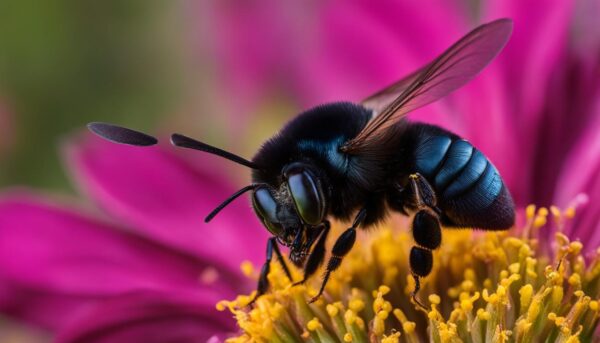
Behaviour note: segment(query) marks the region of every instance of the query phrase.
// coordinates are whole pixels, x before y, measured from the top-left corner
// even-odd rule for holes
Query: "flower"
[[[583,244],[557,232],[552,256],[538,244],[539,237],[547,234],[546,218],[549,214],[548,209],[529,207],[524,227],[506,232],[445,231],[443,244],[435,253],[433,270],[419,296],[429,299],[426,311],[409,302],[415,285],[408,265],[408,252],[414,243],[408,231],[385,228],[357,240],[358,244],[329,282],[322,298],[312,304],[305,302],[317,293],[313,284],[293,287],[279,266],[268,275],[273,287],[272,293],[259,298],[252,310],[245,306],[254,295],[239,296],[233,301],[222,301],[216,305],[219,310],[229,310],[235,317],[242,331],[239,336],[228,339],[229,343],[253,341],[258,342],[302,342],[307,339],[326,342],[422,342],[428,340],[434,342],[496,342],[517,341],[577,342],[591,340],[600,320],[600,249],[587,264],[581,253]],[[560,228],[573,218],[573,210],[560,211],[554,207],[553,217]],[[256,279],[258,273],[246,267],[249,276]]]
[[[206,163],[189,162],[160,149],[142,150],[88,142],[71,150],[71,168],[87,193],[111,216],[102,220],[21,192],[5,195],[0,204],[0,236],[4,255],[0,259],[0,304],[3,311],[58,332],[60,342],[202,340],[209,336],[218,339],[234,328],[233,323],[209,311],[208,303],[250,290],[235,270],[244,255],[257,263],[267,236],[247,210],[237,205],[213,229],[200,232],[200,215],[219,200],[221,177],[207,171]],[[484,151],[498,166],[521,205],[539,198],[544,205],[552,198],[563,206],[584,189],[592,201],[597,195],[598,182],[593,176],[598,167],[597,145],[595,87],[597,60],[573,47],[565,49],[572,24],[573,2],[551,1],[532,11],[522,2],[501,1],[481,4],[481,22],[504,15],[515,19],[515,36],[503,56],[472,84],[449,99],[414,114],[463,134]],[[474,25],[467,10],[447,2],[387,2],[373,6],[371,2],[323,2],[300,8],[285,8],[280,1],[245,4],[230,22],[229,12],[215,12],[215,22],[225,18],[231,27],[224,31],[219,58],[230,74],[242,77],[241,87],[228,89],[242,99],[243,108],[261,105],[256,99],[273,92],[283,93],[307,107],[325,101],[359,99],[427,61]],[[412,306],[397,312],[408,298],[393,294],[404,290],[384,287],[386,279],[367,276],[363,279],[374,284],[352,291],[332,283],[314,316],[304,318],[307,335],[319,335],[331,326],[343,308],[356,332],[345,332],[341,339],[359,339],[361,322],[375,334],[398,335],[389,331],[389,324],[371,320],[376,316],[400,317],[403,335],[424,335],[418,317],[409,316]],[[422,294],[440,294],[431,298],[432,330],[437,329],[440,340],[465,332],[449,314],[455,300],[459,300],[458,320],[470,308],[484,308],[474,320],[494,321],[510,312],[504,307],[486,309],[489,302],[501,303],[523,279],[502,283],[517,274],[515,264],[489,264],[503,270],[481,272],[471,267],[476,278],[454,271],[455,282],[426,283]],[[564,311],[585,300],[592,315],[598,305],[587,294],[575,293],[579,275],[582,289],[591,285],[575,268],[581,267],[578,244],[567,243],[567,236],[558,236],[562,247],[573,250],[556,273],[537,270],[544,262],[535,264],[536,279],[530,281],[532,295],[548,281],[566,279],[569,286],[550,285],[562,291],[569,306],[544,315],[558,327],[567,327],[569,336],[578,332]],[[264,330],[288,309],[269,303],[273,298],[290,305],[290,294],[304,298],[303,287],[287,291],[274,264],[271,278],[276,290],[256,303],[267,308],[254,314],[266,322]],[[577,235],[591,248],[598,246],[599,235],[594,235],[598,211],[593,201],[563,231]],[[505,253],[511,238],[493,235],[460,240],[441,249],[454,248],[461,242],[468,246],[456,250],[476,264],[475,246],[489,244]],[[530,248],[538,261],[550,261],[551,256],[526,236],[517,243]],[[402,247],[409,241],[400,234],[383,230],[373,240],[390,235]],[[576,124],[568,137],[554,135],[563,123]],[[253,323],[253,313],[235,312],[242,326]],[[351,263],[333,279],[349,275],[361,263]],[[406,258],[396,261],[399,275],[406,274]],[[581,122],[566,119],[562,113],[581,113]],[[227,35],[238,35],[240,27],[251,35],[228,41]],[[565,83],[553,81],[568,79],[575,87],[560,89]],[[357,249],[353,256],[370,258],[365,250]],[[509,334],[504,327],[495,335],[503,339]],[[252,43],[255,34],[269,46]],[[463,281],[470,281],[476,285],[463,290]],[[579,334],[583,338],[589,331],[587,325]],[[60,236],[46,233],[65,229]],[[534,223],[545,220],[545,216],[533,218]],[[443,266],[443,256],[438,256],[437,265]],[[212,170],[221,171],[211,159]],[[227,11],[229,4],[215,5]],[[492,285],[486,284],[484,276],[489,276]],[[221,303],[223,307],[242,303]],[[362,317],[371,310],[373,317]]]
[[[238,7],[229,2],[202,2],[202,10],[219,14],[213,18],[218,36],[212,39],[216,53],[227,58],[218,59],[224,88],[241,90],[247,97],[239,107],[254,114],[260,104],[269,101],[269,97],[284,95],[303,108],[326,102],[344,100],[357,101],[425,64],[478,24],[502,17],[513,18],[515,31],[503,52],[470,84],[443,100],[415,112],[410,119],[438,124],[468,139],[491,159],[502,174],[517,204],[522,208],[530,203],[568,207],[575,202],[587,202],[586,207],[580,209],[576,224],[566,230],[569,235],[589,241],[588,247],[592,249],[600,244],[600,180],[594,176],[600,172],[600,61],[600,31],[595,15],[600,7],[598,0],[548,1],[543,5],[515,0],[473,1],[457,3],[436,0],[412,1],[337,1],[333,0],[299,7],[276,1],[250,1]]]
[[[244,202],[234,203],[210,225],[204,225],[201,218],[231,193],[226,181],[218,172],[223,169],[219,161],[192,158],[184,159],[170,149],[123,147],[87,135],[67,147],[68,162],[81,189],[98,207],[77,200],[71,201],[41,195],[29,190],[17,189],[6,192],[0,197],[0,309],[5,313],[58,335],[58,342],[204,341],[212,336],[235,331],[234,323],[214,309],[214,304],[224,296],[232,296],[255,286],[244,279],[237,269],[242,260],[249,259],[257,263],[262,259],[267,234]]]

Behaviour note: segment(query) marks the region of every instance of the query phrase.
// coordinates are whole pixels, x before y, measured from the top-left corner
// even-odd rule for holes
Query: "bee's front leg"
[[[268,290],[269,286],[269,282],[267,277],[270,271],[270,263],[272,259],[273,251],[274,251],[280,264],[286,275],[290,280],[292,282],[293,282],[291,274],[281,253],[277,244],[276,237],[272,237],[268,239],[267,245],[266,256],[266,260],[261,269],[258,282],[257,290],[256,294],[250,303],[248,303],[248,306],[252,305],[256,300]]]
[[[309,303],[316,301],[322,294],[332,272],[336,270],[341,264],[343,257],[350,251],[354,244],[356,239],[356,229],[364,220],[366,216],[366,209],[364,208],[358,212],[352,225],[352,226],[345,231],[338,237],[332,249],[332,255],[328,262],[321,286],[317,295],[310,300]]]

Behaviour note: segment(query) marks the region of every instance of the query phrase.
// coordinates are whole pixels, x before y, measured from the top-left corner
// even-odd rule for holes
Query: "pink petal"
[[[534,126],[539,124],[540,114],[546,100],[545,95],[545,87],[554,73],[560,68],[558,64],[565,49],[575,1],[569,1],[555,0],[544,2],[543,6],[530,2],[515,0],[498,0],[489,2],[484,7],[486,21],[501,17],[508,17],[514,19],[514,29],[512,38],[500,58],[506,77],[506,81],[513,93],[513,103],[518,110],[512,113],[520,124],[519,128],[525,134],[531,133]]]
[[[65,320],[55,313],[66,314],[86,302],[138,289],[155,289],[173,292],[190,292],[204,287],[216,289],[224,298],[235,295],[235,287],[244,283],[240,275],[220,266],[217,261],[203,261],[124,231],[115,226],[76,212],[71,205],[69,209],[51,204],[39,197],[22,192],[17,192],[3,196],[0,200],[0,280],[5,280],[6,284],[0,305],[14,313],[20,313],[34,321],[39,321],[44,325],[54,327]]]
[[[161,293],[147,292],[141,293],[129,294],[100,304],[83,313],[70,324],[59,336],[56,342],[61,343],[73,343],[77,342],[94,343],[108,342],[113,343],[148,342],[205,342],[214,335],[227,333],[233,330],[233,323],[225,313],[217,313],[214,306],[215,299],[189,297]]]
[[[167,152],[158,147],[141,148],[113,144],[95,137],[88,136],[69,147],[68,155],[72,171],[85,192],[109,212],[140,234],[205,260],[216,262],[237,271],[242,260],[249,259],[257,263],[264,257],[267,235],[244,198],[235,201],[209,224],[203,223],[203,218],[217,205],[233,193],[234,189],[227,187],[214,161],[214,157],[207,157],[203,170],[193,167],[172,153]],[[233,164],[232,168],[242,168]]]
[[[569,151],[560,171],[560,176],[556,185],[554,203],[560,206],[566,206],[580,193],[588,194],[589,200],[578,212],[572,227],[572,236],[582,239],[590,250],[600,245],[600,230],[598,225],[600,217],[600,180],[598,176],[600,172],[600,135],[600,101],[596,101],[595,106],[589,110],[590,119],[575,145]]]
[[[29,325],[47,330],[54,331],[61,327],[68,318],[77,310],[81,308],[85,300],[91,300],[53,292],[47,292],[43,289],[34,289],[22,284],[17,283],[0,275],[0,311],[4,314],[21,320]]]
[[[324,102],[346,100],[358,101],[422,66],[435,57],[466,32],[465,22],[460,9],[446,2],[435,0],[431,1],[407,2],[387,1],[375,3],[371,1],[334,1],[325,3],[316,15],[316,22],[309,32],[313,34],[314,43],[307,48],[303,56],[303,62],[296,67],[298,77],[302,84],[302,91],[304,102],[313,105]],[[424,20],[427,18],[435,18],[435,20]]]

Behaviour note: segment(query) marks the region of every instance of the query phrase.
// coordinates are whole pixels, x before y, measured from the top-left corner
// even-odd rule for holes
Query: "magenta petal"
[[[580,239],[586,242],[586,247],[593,249],[600,245],[600,180],[598,176],[600,172],[600,135],[600,101],[596,101],[595,106],[590,109],[589,121],[586,125],[577,142],[567,154],[568,158],[562,163],[563,167],[560,171],[560,176],[556,186],[554,202],[560,206],[567,206],[580,193],[586,194],[589,198],[587,202],[578,212],[570,232],[571,237]]]
[[[209,224],[203,223],[203,218],[235,190],[226,186],[222,176],[216,175],[216,166],[207,159],[204,171],[192,166],[174,154],[165,151],[158,147],[139,148],[113,144],[94,137],[87,136],[69,148],[69,158],[77,179],[85,191],[105,209],[142,235],[199,257],[204,260],[216,261],[237,271],[242,260],[249,259],[257,263],[263,258],[267,237],[266,232],[250,209],[248,202],[244,197],[234,202]],[[231,168],[244,168],[233,164]],[[200,152],[187,151],[193,155]]]
[[[0,298],[0,306],[12,308],[13,313],[24,311],[29,314],[32,307],[40,307],[40,319],[53,311],[60,313],[85,302],[138,289],[156,289],[174,292],[188,291],[203,287],[216,289],[224,297],[232,297],[242,281],[240,275],[209,261],[202,261],[119,229],[109,224],[48,203],[38,197],[21,192],[7,195],[0,199],[0,278],[7,282]],[[37,317],[34,313],[25,317]],[[27,306],[24,310],[19,306]],[[42,320],[47,325],[53,325]]]
[[[214,304],[216,299],[200,294],[184,296],[154,292],[143,292],[123,296],[100,304],[83,313],[70,324],[59,336],[56,342],[61,343],[73,343],[77,342],[86,343],[127,343],[134,342],[155,343],[172,342],[205,342],[213,336],[230,332],[234,329],[233,321],[229,320],[225,314],[216,312]]]
[[[514,30],[510,41],[498,59],[503,66],[503,75],[513,94],[511,98],[514,108],[508,114],[513,116],[518,128],[525,137],[529,137],[540,121],[544,104],[546,100],[545,95],[546,88],[544,86],[549,84],[554,73],[561,68],[560,61],[564,54],[575,1],[552,0],[544,2],[543,7],[536,3],[517,0],[498,0],[485,3],[486,21],[502,17],[512,18],[514,22]]]
[[[301,83],[304,102],[313,105],[323,102],[345,100],[357,101],[388,85],[429,62],[465,33],[464,20],[458,8],[447,2],[434,0],[411,2],[386,1],[375,3],[371,1],[339,1],[323,2],[315,16],[315,27],[310,30],[314,40],[304,54],[300,64],[294,69]],[[425,20],[425,18],[437,18],[434,20]]]

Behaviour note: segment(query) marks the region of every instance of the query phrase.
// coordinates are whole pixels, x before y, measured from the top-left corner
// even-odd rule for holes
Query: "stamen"
[[[371,341],[394,342],[400,340],[412,343],[424,341],[449,342],[464,340],[481,342],[534,341],[553,341],[558,337],[565,342],[590,339],[600,319],[600,248],[587,264],[583,257],[584,245],[556,232],[553,244],[541,247],[537,242],[541,233],[547,236],[548,225],[543,221],[551,214],[555,220],[558,212],[564,220],[566,211],[554,207],[537,209],[533,207],[528,214],[532,232],[524,237],[515,237],[514,232],[481,234],[464,231],[444,231],[444,244],[434,253],[434,267],[430,275],[422,279],[420,297],[429,304],[425,314],[411,302],[410,295],[415,285],[408,266],[408,252],[414,243],[409,231],[384,228],[361,237],[340,268],[334,272],[322,298],[309,306],[306,301],[315,295],[320,279],[309,280],[305,285],[290,288],[285,274],[277,263],[272,264],[270,273],[271,291],[257,300],[255,309],[251,311],[241,308],[248,297],[220,303],[217,308],[234,312],[243,333],[235,339],[267,341],[277,338],[286,341],[302,341],[306,339],[318,341],[365,342]],[[264,319],[269,321],[269,329],[260,328]],[[283,331],[287,334],[287,340],[279,336]]]

